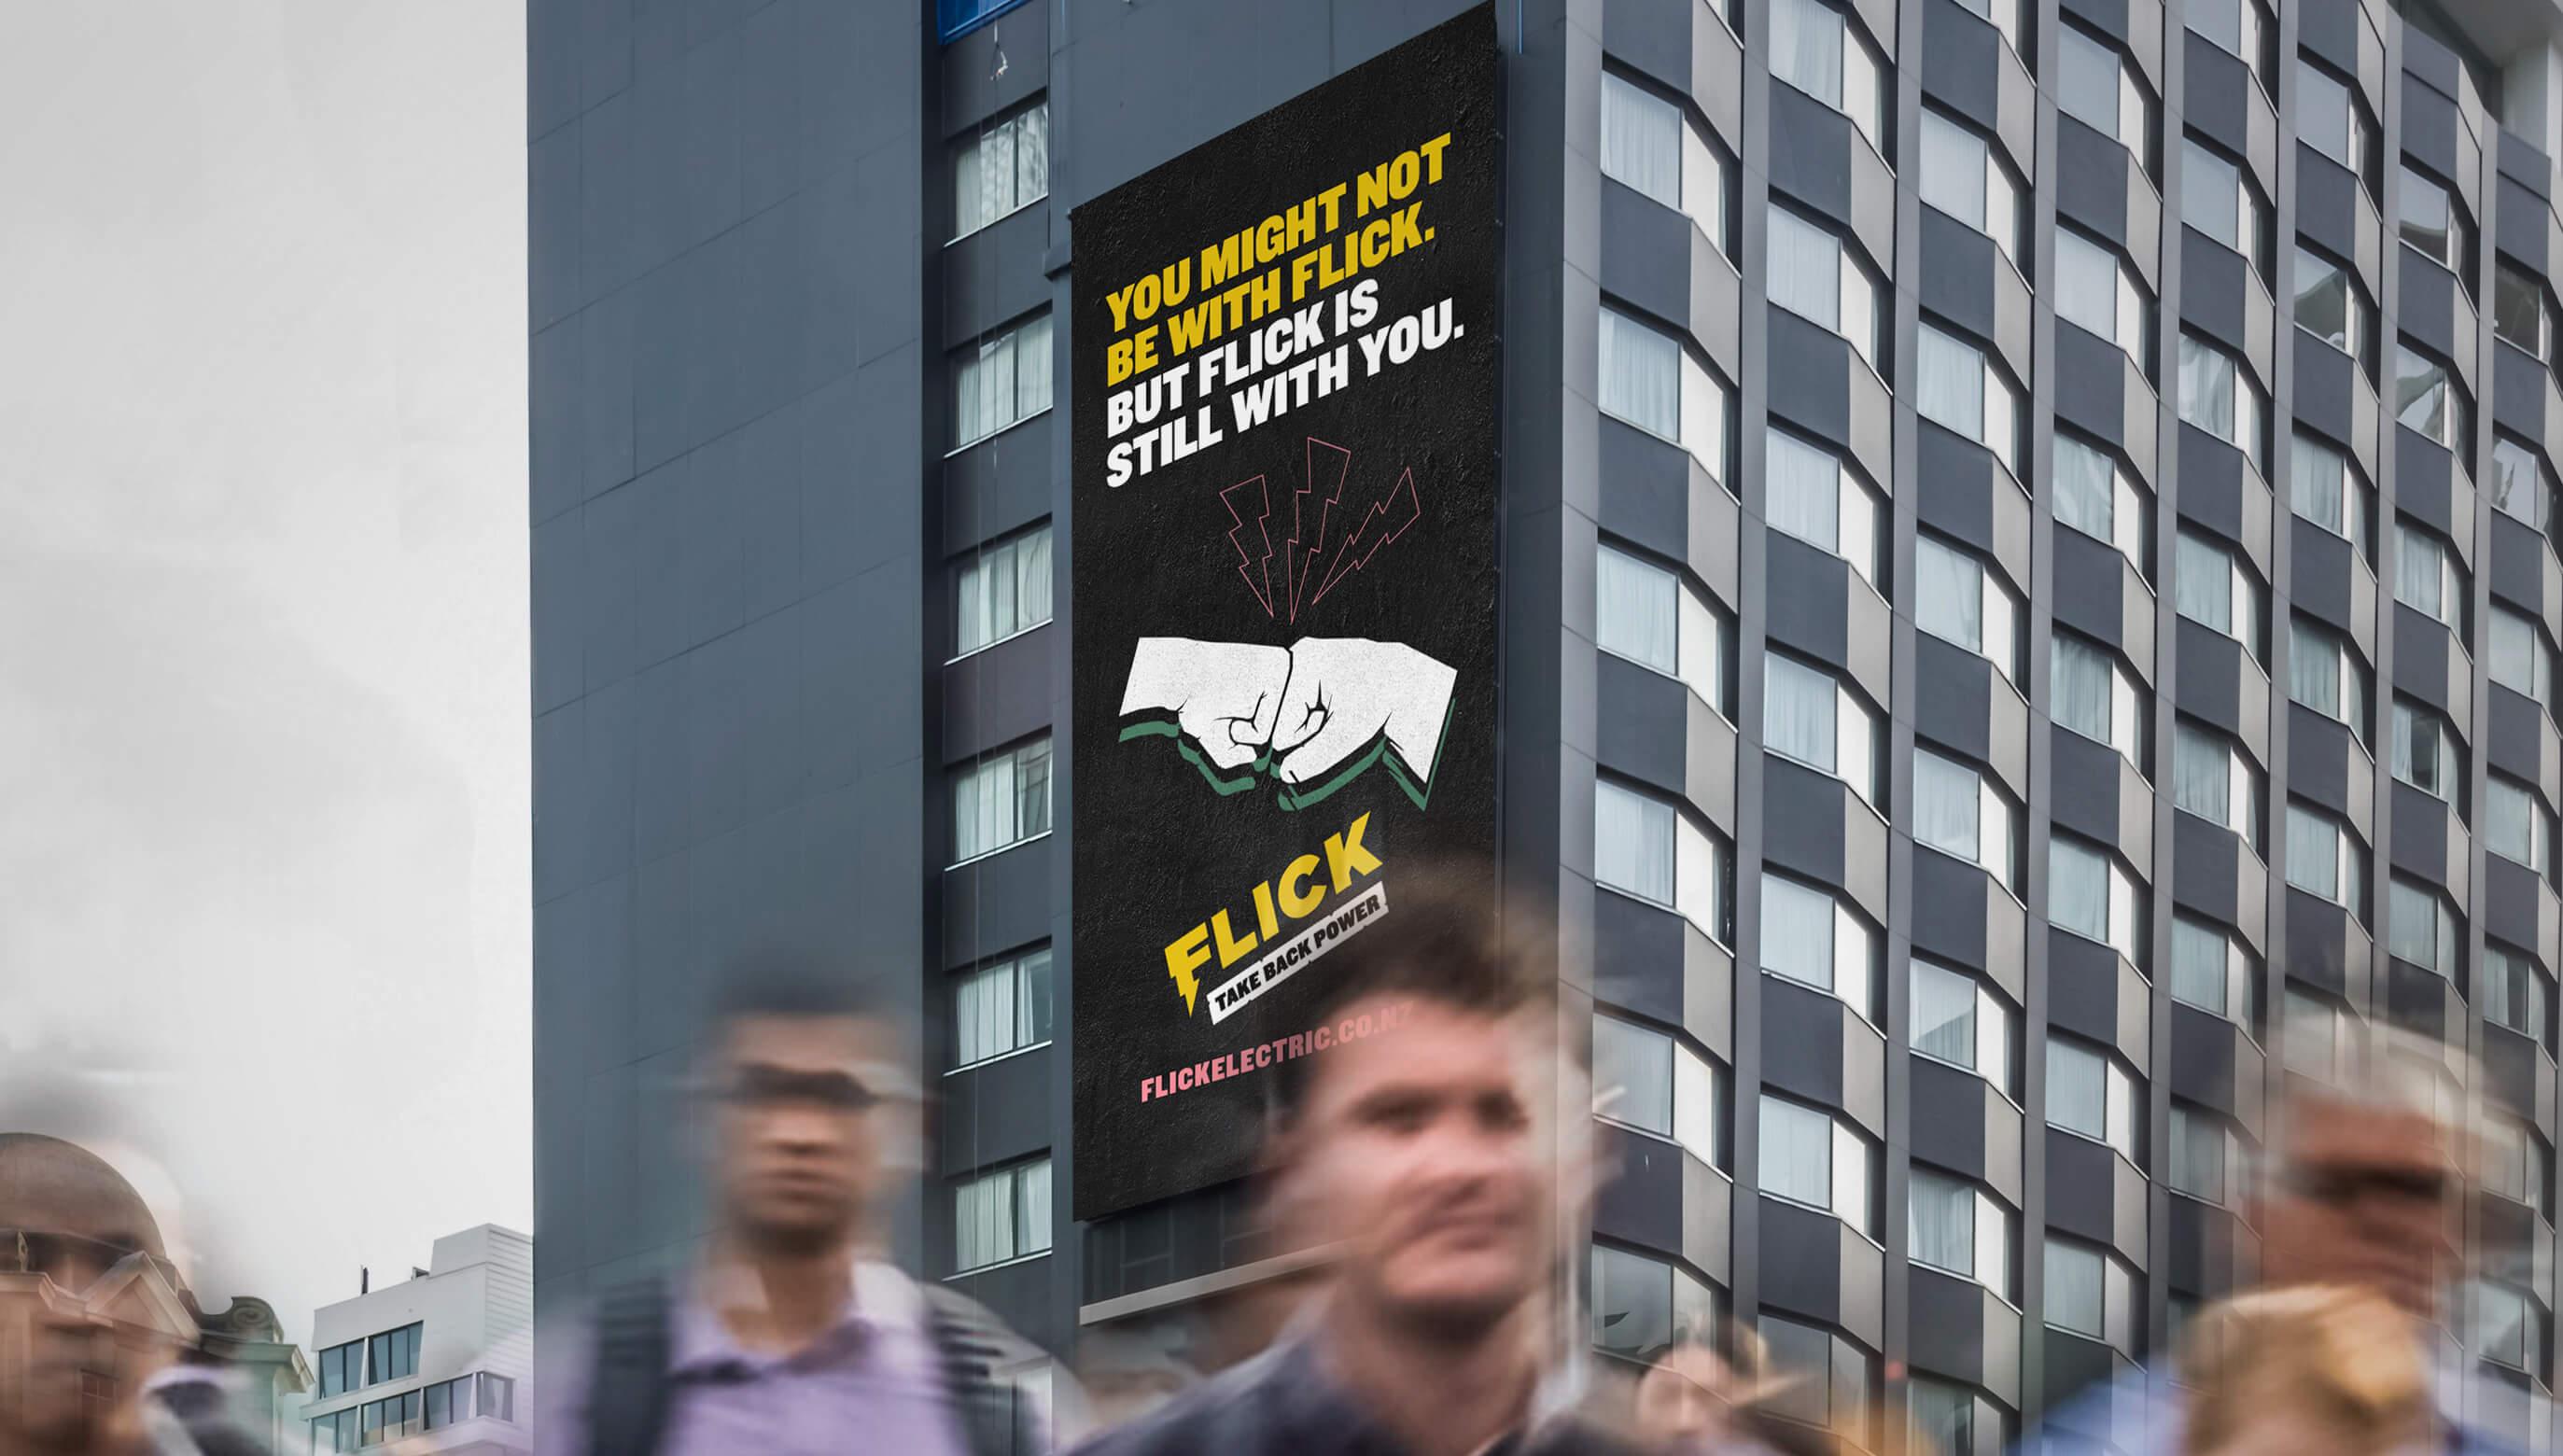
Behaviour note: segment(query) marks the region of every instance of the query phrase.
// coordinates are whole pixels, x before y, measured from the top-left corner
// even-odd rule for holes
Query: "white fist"
[[[1282,755],[1274,768],[1283,782],[1295,788],[1322,779],[1381,736],[1424,781],[1431,781],[1456,684],[1456,671],[1405,644],[1372,640],[1304,638],[1290,649],[1288,681],[1271,742]]]
[[[1214,765],[1230,771],[1252,763],[1272,741],[1292,663],[1290,652],[1278,647],[1151,636],[1139,640],[1119,712],[1125,717],[1135,713],[1160,712],[1172,714],[1177,727],[1197,743]]]

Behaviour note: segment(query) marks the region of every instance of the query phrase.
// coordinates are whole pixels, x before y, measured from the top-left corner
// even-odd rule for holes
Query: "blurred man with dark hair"
[[[608,1293],[571,1351],[547,1355],[538,1389],[537,1447],[569,1456],[727,1456],[731,1453],[894,1452],[919,1456],[994,1456],[1037,1450],[1041,1413],[1024,1411],[1001,1369],[1039,1356],[972,1302],[907,1278],[887,1262],[882,1217],[904,1168],[915,1166],[920,1091],[895,1029],[858,978],[824,960],[767,950],[733,967],[717,1005],[703,1082],[711,1107],[714,1229],[701,1264],[672,1283],[646,1282]]]
[[[1088,1456],[1352,1452],[1422,1456],[1513,1455],[1620,1448],[1542,1407],[1541,1388],[1557,1333],[1547,1327],[1559,1229],[1553,1006],[1496,942],[1484,896],[1411,894],[1325,963],[1337,987],[1312,1024],[1366,1028],[1322,1053],[1282,1063],[1266,1161],[1275,1217],[1296,1241],[1331,1246],[1336,1257],[1324,1296],[1270,1352],[1194,1389],[1135,1425],[1088,1445]]]

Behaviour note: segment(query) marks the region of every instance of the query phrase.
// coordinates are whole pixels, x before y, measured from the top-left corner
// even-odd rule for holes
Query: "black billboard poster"
[[[1491,6],[1480,6],[1074,210],[1073,306],[1075,1212],[1081,1220],[1208,1185],[1249,1169],[1276,1064],[1325,1050],[1360,1029],[1310,1025],[1314,1004],[1353,961],[1328,954],[1397,911],[1400,871],[1494,853],[1498,326],[1498,58]]]

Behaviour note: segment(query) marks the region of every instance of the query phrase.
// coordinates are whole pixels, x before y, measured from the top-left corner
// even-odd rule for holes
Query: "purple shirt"
[[[966,1441],[943,1381],[922,1296],[904,1276],[886,1265],[858,1265],[842,1320],[801,1350],[786,1355],[747,1351],[733,1339],[697,1282],[690,1284],[671,1316],[669,1377],[673,1385],[659,1456],[735,1456],[746,1451],[784,1456],[837,1456],[868,1451],[919,1456],[966,1456]],[[587,1402],[594,1361],[594,1331],[582,1328],[544,1349],[536,1398],[536,1449],[547,1456],[585,1456],[588,1444]]]

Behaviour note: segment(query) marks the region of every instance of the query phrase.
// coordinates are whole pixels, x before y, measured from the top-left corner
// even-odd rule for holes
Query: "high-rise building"
[[[385,1446],[401,1452],[519,1456],[534,1449],[525,1381],[531,1362],[532,1240],[513,1230],[487,1224],[436,1239],[428,1268],[318,1309],[313,1315],[313,1398],[301,1411],[309,1452],[338,1452]]]
[[[2496,1151],[2464,1225],[2479,1276],[2451,1311],[2477,1418],[2550,1446],[2558,810],[2563,761],[2551,677],[2563,617],[2555,282],[2563,277],[2563,6],[2540,0],[1497,0],[1503,117],[1502,847],[1508,878],[1554,900],[1561,978],[1590,1020],[1612,1181],[1598,1197],[1588,1291],[1605,1356],[1639,1355],[1713,1311],[1752,1320],[1782,1356],[1829,1374],[1794,1396],[1807,1415],[1873,1398],[1985,1452],[2056,1395],[2140,1360],[2261,1258],[2244,1191],[2273,1094],[2389,1023],[2463,1049],[2446,1081]],[[1469,8],[1460,0],[805,0],[735,5],[530,0],[529,135],[538,1302],[548,1312],[689,1245],[699,1201],[659,1132],[696,1036],[690,1006],[728,951],[783,935],[900,968],[941,1110],[901,1247],[1056,1351],[1116,1351],[1142,1387],[1224,1359],[1217,1320],[1299,1265],[1261,1248],[1253,1200],[1231,1185],[1075,1222],[1068,859],[1070,209]]]

